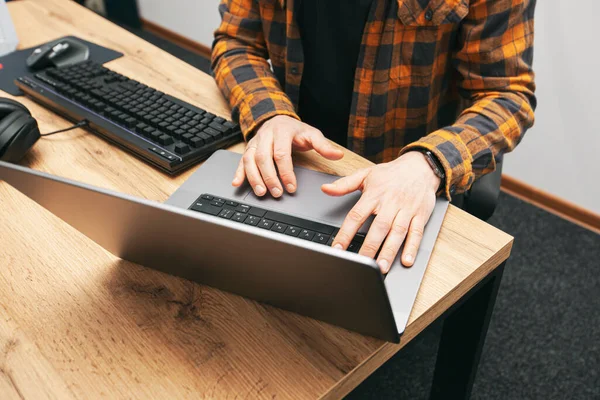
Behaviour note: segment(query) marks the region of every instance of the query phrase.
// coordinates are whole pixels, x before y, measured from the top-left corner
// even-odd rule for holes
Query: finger
[[[374,220],[370,227],[366,237],[360,249],[359,254],[374,258],[380,248],[382,243],[390,231],[394,219],[398,212],[398,208],[394,206],[390,207],[383,207]]]
[[[423,217],[418,214],[412,218],[407,236],[406,242],[404,248],[402,255],[402,264],[407,267],[409,267],[413,265],[424,233],[425,221]]]
[[[245,176],[245,171],[244,167],[243,156],[239,163],[235,173],[234,176],[232,183],[233,186],[238,187],[244,182]]]
[[[274,140],[273,153],[273,157],[277,165],[277,166],[281,180],[286,189],[290,193],[294,193],[297,187],[297,182],[293,168],[292,155],[292,136],[288,135],[275,135]]]
[[[266,192],[265,185],[263,181],[256,163],[255,159],[256,147],[249,147],[244,154],[243,159],[244,166],[247,179],[254,191],[257,196],[263,196]]]
[[[267,131],[263,133],[257,146],[255,157],[256,162],[263,181],[273,197],[280,197],[283,193],[282,187],[277,175],[277,173],[273,159],[273,135],[272,131]]]
[[[347,248],[359,229],[364,223],[368,217],[372,215],[375,207],[375,202],[364,200],[362,197],[351,210],[346,217],[341,227],[332,244],[334,248],[343,249]]]
[[[400,210],[394,220],[389,234],[379,254],[377,262],[383,274],[388,273],[395,258],[399,250],[407,235],[411,219],[411,214],[404,210]]]
[[[311,144],[313,149],[322,156],[328,159],[333,160],[337,160],[341,159],[344,155],[343,151],[333,145],[330,141],[326,139],[320,131],[316,130],[311,130],[306,137]]]
[[[349,176],[339,179],[329,184],[325,184],[321,187],[323,192],[331,196],[342,196],[360,189],[365,179],[368,174],[369,170],[367,167],[366,169],[362,169]]]

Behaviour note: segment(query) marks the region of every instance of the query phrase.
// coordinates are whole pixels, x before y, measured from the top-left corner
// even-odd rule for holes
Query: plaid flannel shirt
[[[534,76],[532,71],[535,0],[373,0],[363,35],[355,76],[348,130],[348,148],[376,163],[389,161],[410,150],[427,149],[437,156],[446,172],[445,196],[466,191],[478,177],[495,170],[496,160],[517,145],[533,122],[536,102]],[[263,121],[276,115],[287,115],[299,119],[296,112],[303,69],[303,49],[298,27],[295,21],[294,0],[222,0],[219,9],[223,21],[215,33],[212,56],[212,65],[216,81],[232,107],[233,117],[238,120],[247,139]]]

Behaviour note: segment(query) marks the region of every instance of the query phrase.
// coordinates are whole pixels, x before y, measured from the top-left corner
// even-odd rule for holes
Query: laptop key
[[[288,225],[280,223],[275,223],[271,229],[271,230],[276,232],[283,233],[286,231]]]
[[[330,240],[330,236],[329,235],[325,235],[317,232],[312,240],[314,242],[322,244],[328,244],[326,243]]]
[[[261,209],[257,207],[251,207],[248,212],[251,215],[256,216],[262,218],[266,214],[266,210]]]
[[[259,224],[258,227],[269,230],[272,226],[274,222],[270,220],[264,219],[262,219]]]
[[[243,223],[247,216],[247,214],[239,212],[235,212],[231,220],[238,222]]]
[[[226,201],[226,204],[230,206],[237,207],[238,205],[238,203],[233,201]]]
[[[241,204],[236,207],[235,211],[243,213],[247,213],[250,208],[250,206]]]
[[[212,200],[213,198],[213,196],[207,194],[203,194],[202,196],[201,194],[201,198],[207,200]]]
[[[212,215],[216,216],[217,215],[221,212],[221,208],[213,206],[206,201],[200,200],[194,203],[191,208],[192,210]]]
[[[298,236],[300,232],[300,228],[292,226],[289,226],[284,233],[289,236],[297,237]]]
[[[347,251],[354,253],[358,253],[360,249],[361,245],[361,244],[355,241],[352,241],[349,246],[348,245]]]
[[[225,203],[215,200],[214,200],[209,203],[212,205],[218,207],[222,207],[224,204]]]
[[[233,216],[234,212],[233,210],[229,209],[222,209],[218,216],[222,218],[229,219]]]
[[[356,234],[353,240],[353,241],[361,244],[363,243],[365,238],[365,234],[358,233],[360,234]]]
[[[244,222],[244,223],[250,225],[257,226],[260,220],[260,218],[255,216],[250,215],[249,214]]]
[[[311,241],[315,235],[315,232],[308,230],[305,229],[301,231],[299,237],[303,239]]]
[[[334,236],[331,236],[329,240],[328,240],[326,244],[327,246],[331,246],[334,240]]]

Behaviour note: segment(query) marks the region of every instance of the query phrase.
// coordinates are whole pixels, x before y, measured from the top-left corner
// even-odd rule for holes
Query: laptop
[[[0,178],[84,234],[117,257],[151,268],[230,292],[387,341],[398,343],[406,325],[448,206],[447,200],[438,199],[413,267],[403,268],[397,256],[387,276],[383,276],[374,260],[351,251],[334,249],[328,246],[347,213],[359,198],[360,192],[341,197],[330,197],[321,192],[320,185],[334,181],[338,177],[302,168],[295,168],[298,184],[297,193],[277,199],[256,197],[248,184],[236,189],[230,184],[241,155],[219,149],[163,204],[99,188],[8,163],[0,162]],[[367,221],[353,242],[359,245],[371,221]]]

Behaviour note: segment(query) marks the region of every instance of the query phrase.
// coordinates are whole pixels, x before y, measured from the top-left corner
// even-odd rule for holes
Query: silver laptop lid
[[[355,254],[206,215],[94,187],[0,161],[0,178],[32,199],[118,257],[155,269],[238,294],[388,341],[399,342],[399,336],[382,277],[374,260]]]

